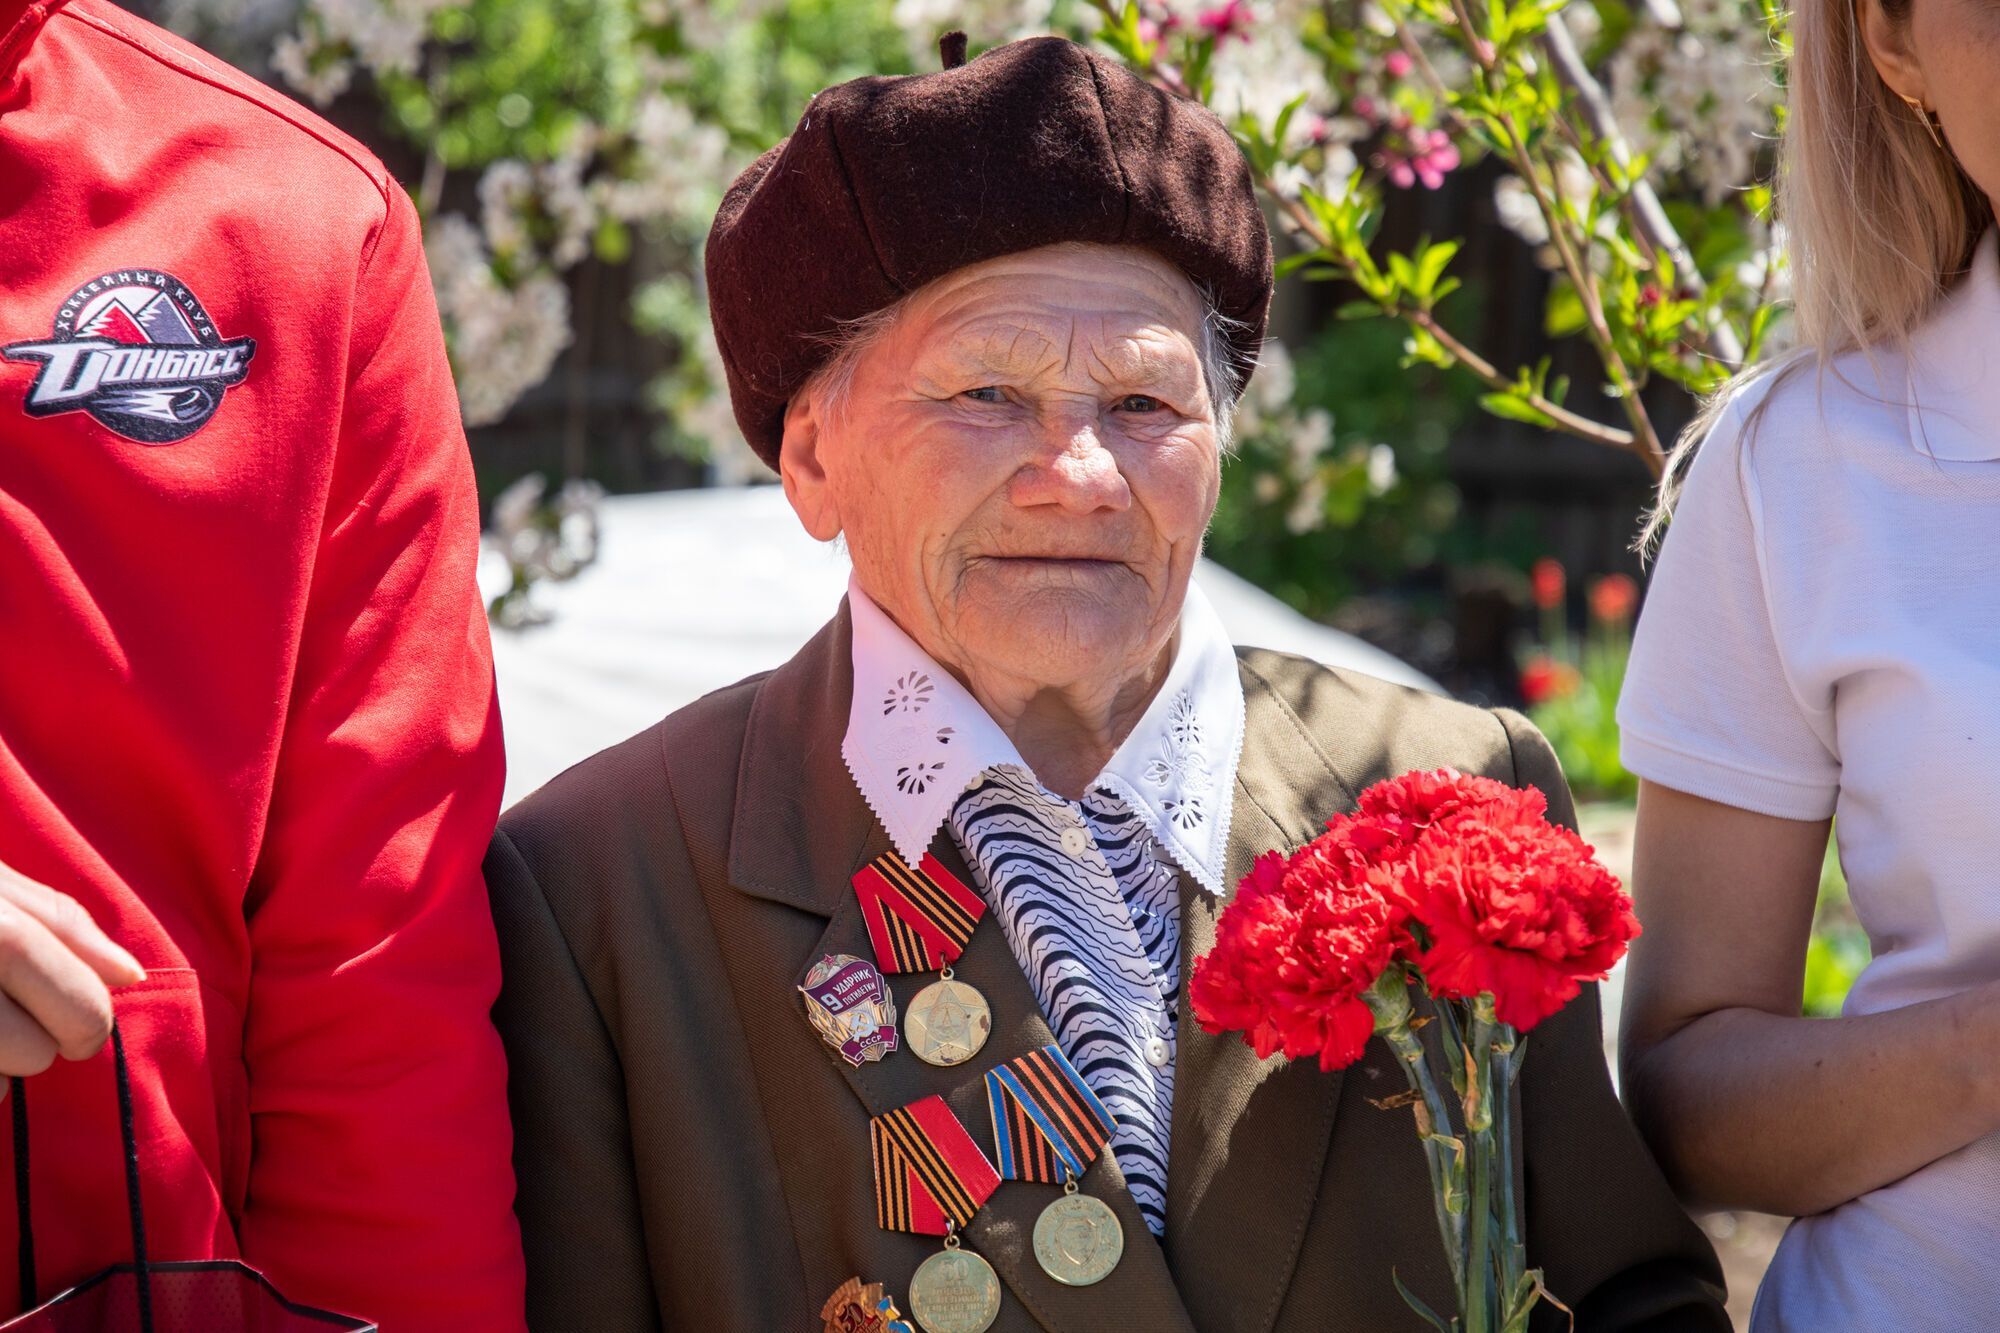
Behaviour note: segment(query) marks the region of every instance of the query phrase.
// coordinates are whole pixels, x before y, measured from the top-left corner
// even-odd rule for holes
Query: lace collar
[[[1028,771],[1013,743],[957,679],[937,665],[851,578],[849,586],[854,685],[842,754],[859,790],[904,858],[914,861],[927,849],[962,791],[986,769],[1007,764]],[[1205,595],[1191,583],[1181,612],[1177,650],[1166,681],[1091,787],[1116,794],[1143,820],[1159,843],[1205,888],[1220,895],[1234,785],[1243,742],[1245,703],[1234,649]]]

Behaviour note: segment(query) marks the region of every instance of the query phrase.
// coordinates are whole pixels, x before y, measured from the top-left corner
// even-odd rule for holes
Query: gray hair
[[[1230,357],[1229,337],[1247,332],[1248,322],[1222,312],[1212,287],[1196,282],[1203,313],[1196,339],[1197,355],[1214,415],[1220,452],[1225,458],[1232,453],[1234,408],[1244,381]],[[815,400],[834,420],[843,420],[850,398],[854,374],[861,357],[897,322],[911,298],[912,293],[883,308],[844,322],[825,340],[831,349],[830,357],[799,390],[815,394]]]

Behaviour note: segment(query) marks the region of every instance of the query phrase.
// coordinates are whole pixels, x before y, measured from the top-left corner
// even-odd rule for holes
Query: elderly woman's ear
[[[814,403],[815,393],[809,387],[794,394],[785,408],[779,470],[786,496],[806,529],[818,541],[831,541],[840,535],[843,527],[821,457],[823,417]]]

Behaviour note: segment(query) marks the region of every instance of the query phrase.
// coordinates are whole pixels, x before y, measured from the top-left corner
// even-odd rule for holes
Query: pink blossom
[[[1446,174],[1460,164],[1460,155],[1448,134],[1440,130],[1407,129],[1391,135],[1374,157],[1374,163],[1396,187],[1407,189],[1420,182],[1425,188],[1434,190],[1440,187]]]
[[[1411,72],[1412,64],[1410,56],[1404,51],[1399,50],[1388,53],[1384,60],[1384,70],[1393,78],[1400,79],[1406,77]]]
[[[1234,36],[1247,42],[1254,17],[1247,0],[1227,0],[1227,3],[1204,10],[1197,15],[1196,23],[1220,42]]]

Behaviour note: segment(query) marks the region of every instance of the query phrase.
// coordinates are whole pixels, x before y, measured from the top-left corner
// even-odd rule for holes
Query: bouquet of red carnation
[[[1371,1035],[1382,1036],[1405,1071],[1458,1302],[1457,1316],[1447,1322],[1396,1281],[1407,1302],[1442,1333],[1522,1333],[1537,1301],[1551,1297],[1526,1261],[1513,1186],[1509,1092],[1521,1069],[1527,1032],[1577,995],[1585,981],[1602,980],[1640,930],[1620,885],[1575,833],[1549,823],[1542,793],[1441,769],[1379,782],[1362,794],[1357,812],[1329,820],[1328,831],[1289,856],[1273,851],[1260,857],[1219,920],[1216,946],[1198,961],[1188,988],[1196,1016],[1209,1032],[1239,1031],[1260,1056],[1317,1057],[1323,1071],[1359,1060]],[[1441,1035],[1453,1098],[1448,1102],[1423,1055],[1411,987],[1429,994]]]

